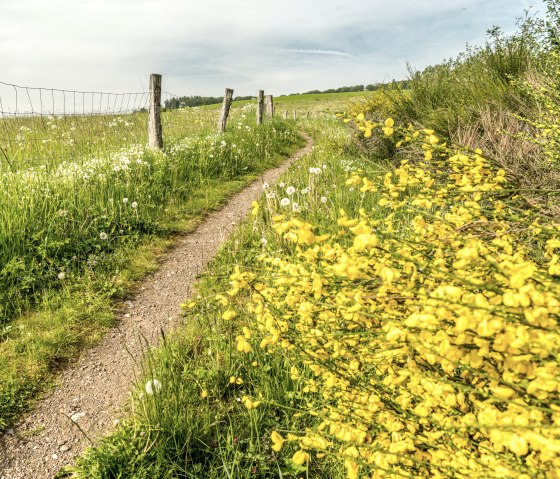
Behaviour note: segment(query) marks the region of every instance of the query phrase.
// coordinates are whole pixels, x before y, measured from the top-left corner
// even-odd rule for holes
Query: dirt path
[[[159,270],[142,285],[137,295],[127,303],[127,309],[122,313],[118,327],[110,331],[99,345],[83,353],[77,362],[61,374],[60,386],[39,402],[34,409],[6,434],[0,437],[0,479],[33,479],[52,478],[61,467],[72,462],[89,444],[80,429],[91,438],[97,438],[110,430],[119,415],[131,388],[136,366],[135,361],[141,357],[147,341],[152,345],[157,343],[161,329],[169,330],[180,324],[180,304],[192,294],[192,284],[232,231],[235,224],[244,218],[250,209],[252,201],[261,195],[263,182],[273,183],[288,167],[290,163],[308,153],[312,147],[312,139],[305,135],[307,145],[279,167],[264,173],[261,178],[230,199],[222,209],[213,213],[192,233],[182,237],[166,257]]]

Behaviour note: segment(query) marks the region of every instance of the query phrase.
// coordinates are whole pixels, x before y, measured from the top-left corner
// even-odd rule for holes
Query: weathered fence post
[[[293,120],[296,120],[297,116],[296,110],[293,110]]]
[[[222,105],[221,112],[218,125],[218,132],[225,132],[226,128],[227,121],[232,100],[233,94],[233,89],[226,88]]]
[[[266,95],[266,114],[267,118],[272,118],[274,114],[273,96],[271,95]]]
[[[149,109],[148,132],[149,143],[148,144],[150,148],[159,149],[163,149],[163,143],[161,117],[161,94],[162,76],[158,74],[150,74]]]
[[[257,109],[257,120],[256,118],[257,125],[261,125],[263,120],[264,102],[264,90],[259,90],[258,94]]]

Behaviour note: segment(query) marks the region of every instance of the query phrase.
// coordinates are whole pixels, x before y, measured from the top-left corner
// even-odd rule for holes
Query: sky
[[[515,32],[515,20],[529,8],[531,12],[544,11],[544,5],[538,0],[238,0],[234,2],[220,0],[0,0],[0,81],[25,86],[85,91],[138,92],[147,90],[150,72],[162,74],[164,91],[178,95],[221,96],[225,87],[234,88],[234,96],[255,95],[260,88],[275,95],[352,85],[374,83],[407,78],[407,63],[417,70],[454,56],[465,49],[466,44],[483,44],[488,28],[498,24],[506,32]]]

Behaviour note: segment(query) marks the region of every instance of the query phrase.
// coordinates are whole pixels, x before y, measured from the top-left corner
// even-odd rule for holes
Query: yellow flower
[[[222,319],[226,321],[228,321],[236,317],[237,315],[237,313],[235,311],[231,310],[226,310],[222,315]]]
[[[302,465],[303,463],[308,461],[310,457],[308,453],[302,450],[299,450],[293,455],[292,460],[296,465]]]
[[[349,460],[347,460],[349,459],[345,460],[345,466],[347,470],[347,478],[350,479],[358,479],[359,466],[358,465],[355,461]]]
[[[252,208],[251,215],[253,216],[257,216],[259,211],[259,203],[256,201],[252,201]]]
[[[271,434],[272,445],[271,447],[274,451],[279,452],[282,448],[285,441],[279,433],[275,431],[274,430]]]
[[[261,401],[254,401],[250,398],[249,397],[245,397],[243,401],[244,404],[247,409],[249,410],[257,408],[261,403]]]

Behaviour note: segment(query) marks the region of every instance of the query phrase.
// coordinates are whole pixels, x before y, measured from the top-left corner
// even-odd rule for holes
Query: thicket
[[[534,143],[525,139],[544,133],[536,129],[547,102],[542,93],[542,87],[547,90],[546,97],[557,95],[559,82],[557,56],[560,49],[560,1],[547,0],[545,17],[526,16],[518,20],[518,32],[508,36],[496,27],[488,30],[487,43],[482,46],[472,46],[457,57],[421,71],[414,71],[411,66],[406,89],[392,87],[384,89],[385,101],[373,100],[369,105],[361,105],[358,109],[371,117],[393,116],[405,124],[410,123],[432,129],[444,138],[464,146],[483,149],[486,155],[507,171],[508,177],[521,188],[536,190],[559,189],[560,177],[556,168],[546,161]],[[530,194],[532,201],[547,202],[537,190]]]

